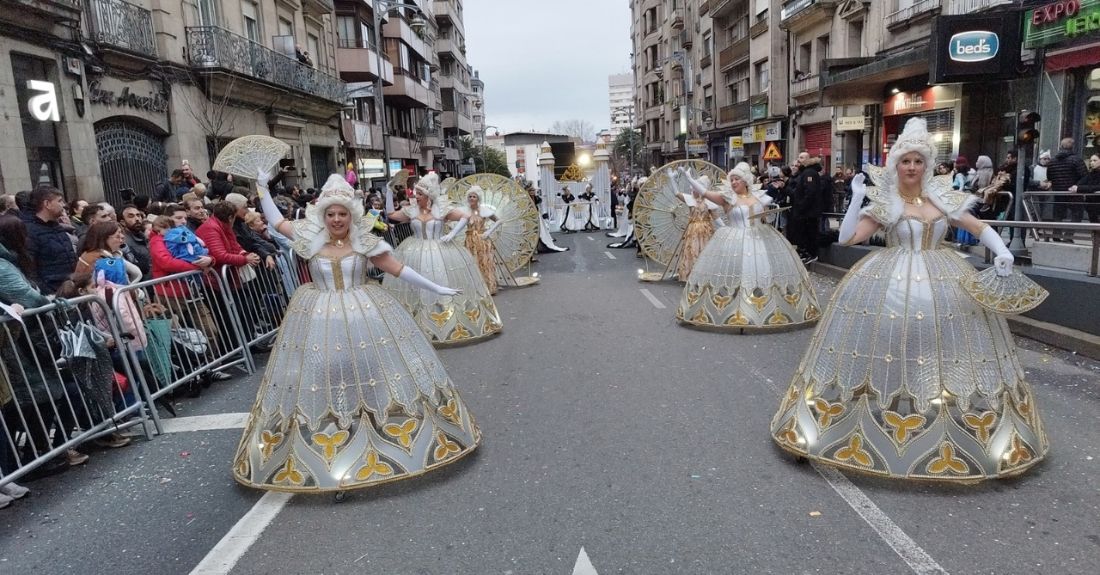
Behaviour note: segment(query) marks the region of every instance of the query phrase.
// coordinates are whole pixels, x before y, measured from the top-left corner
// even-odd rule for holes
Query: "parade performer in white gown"
[[[681,250],[678,261],[676,275],[682,281],[686,281],[705,247],[713,235],[716,228],[722,224],[720,217],[716,218],[712,210],[716,205],[708,200],[694,201],[694,197],[689,201],[685,194],[677,194],[677,200],[686,203],[689,208],[689,219],[682,237]],[[710,189],[709,177],[703,175],[698,179],[703,189]]]
[[[677,318],[689,325],[708,328],[738,330],[761,328],[792,327],[810,325],[818,319],[820,312],[808,272],[787,240],[759,216],[772,204],[771,198],[752,185],[753,178],[748,164],[742,162],[727,174],[729,183],[721,186],[719,191],[710,189],[681,169],[679,173],[691,183],[696,201],[709,200],[725,210],[728,225],[719,227],[706,245],[688,277],[677,311]]]
[[[617,203],[615,207],[616,214],[617,228],[616,232],[608,232],[606,235],[610,237],[622,238],[630,235],[632,226],[629,213],[627,206],[630,200],[628,191],[625,186],[618,191],[617,198]]]
[[[992,310],[1008,313],[1037,306],[1046,292],[1022,275],[1012,272],[1013,257],[997,232],[967,212],[975,198],[932,176],[935,146],[923,119],[910,119],[888,154],[885,170],[876,177],[877,187],[868,189],[861,174],[854,179],[852,201],[840,229],[840,243],[859,244],[878,232],[885,232],[887,247],[872,252],[853,267],[838,286],[771,424],[773,439],[785,450],[831,465],[893,478],[969,481],[1018,474],[1042,460],[1048,449],[1047,438],[1005,319]],[[970,232],[996,255],[994,267],[980,274],[942,240],[951,224]],[[861,210],[865,193],[872,202]],[[999,289],[1016,285],[1019,291]]]
[[[481,433],[432,347],[411,316],[389,293],[369,280],[366,271],[372,264],[416,288],[443,297],[457,295],[455,290],[435,284],[394,258],[389,245],[371,232],[375,217],[364,214],[362,203],[343,177],[334,173],[325,184],[315,205],[307,207],[305,219],[286,221],[263,186],[271,177],[262,172],[257,179],[264,216],[280,233],[292,238],[296,255],[307,261],[313,281],[296,289],[281,326],[234,461],[233,478],[247,486],[280,491],[305,492],[345,491],[415,476],[455,461],[477,447]]]
[[[382,283],[406,308],[435,345],[473,342],[499,332],[502,326],[495,304],[473,256],[456,238],[463,233],[469,220],[462,211],[455,208],[441,192],[438,175],[434,172],[427,175],[414,185],[415,203],[390,214],[391,221],[410,222],[414,234],[398,246],[394,254],[401,260],[421,271],[430,280],[461,290],[461,294],[451,297],[441,297],[434,293],[388,277]],[[444,236],[444,224],[448,221],[455,222],[451,231]]]
[[[474,185],[466,193],[467,205],[463,212],[468,221],[466,228],[465,245],[474,257],[477,263],[478,268],[491,294],[495,295],[498,288],[494,243],[491,238],[493,234],[502,223],[491,208],[481,205],[482,188]]]

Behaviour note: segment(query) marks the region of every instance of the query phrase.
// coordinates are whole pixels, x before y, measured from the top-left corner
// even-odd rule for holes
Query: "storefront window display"
[[[1089,74],[1087,80],[1087,93],[1085,105],[1084,126],[1086,153],[1096,153],[1100,148],[1100,68],[1094,68]]]

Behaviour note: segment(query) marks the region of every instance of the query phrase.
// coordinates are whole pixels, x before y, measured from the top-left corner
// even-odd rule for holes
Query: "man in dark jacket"
[[[167,203],[174,203],[178,202],[181,196],[189,191],[190,187],[184,184],[184,172],[180,169],[175,169],[171,174],[169,179],[157,185],[154,189],[152,200]]]
[[[122,211],[122,219],[121,223],[128,257],[142,272],[142,282],[151,279],[151,258],[148,240],[145,229],[145,220],[141,211],[135,205],[125,205]]]
[[[1074,152],[1075,141],[1071,138],[1065,138],[1060,141],[1058,152],[1047,167],[1047,178],[1051,183],[1051,190],[1057,192],[1064,192],[1076,184],[1085,176],[1088,171],[1080,155]],[[1059,197],[1055,196],[1053,206],[1053,221],[1058,222],[1066,220],[1068,215],[1069,221],[1079,221],[1080,211],[1076,198],[1068,198],[1063,202],[1058,202]],[[1055,241],[1069,242],[1072,232],[1055,231]]]
[[[21,218],[27,226],[28,240],[28,251],[37,267],[39,284],[44,294],[53,294],[75,269],[77,258],[71,239],[59,222],[65,208],[64,198],[60,191],[50,186],[39,186],[28,197],[28,210],[21,212]]]
[[[803,262],[808,264],[817,259],[819,222],[822,211],[822,198],[824,193],[832,193],[832,181],[821,175],[821,158],[811,157],[806,151],[798,155],[798,173],[789,184],[789,196],[792,207],[787,228],[787,237],[796,247]]]
[[[228,194],[233,192],[233,184],[229,174],[222,172],[210,170],[207,174],[209,181],[207,188],[206,199],[211,202],[217,201],[225,198]]]

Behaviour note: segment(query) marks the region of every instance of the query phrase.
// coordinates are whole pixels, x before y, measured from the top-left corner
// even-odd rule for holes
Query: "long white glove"
[[[441,238],[441,240],[447,242],[451,241],[463,231],[467,225],[468,219],[467,217],[462,217],[454,226],[452,230],[447,234]]]
[[[494,221],[482,235],[482,239],[489,239],[496,230],[501,226],[503,222],[499,220]]]
[[[691,185],[693,192],[696,197],[704,196],[708,189],[698,180],[692,177],[682,166],[679,171]]]
[[[276,229],[285,218],[275,204],[266,183],[270,180],[270,175],[262,170],[258,172],[257,184],[258,194],[260,200],[261,210],[270,227]]]
[[[395,211],[394,199],[393,194],[393,190],[391,186],[387,184],[386,186],[385,203],[385,211],[387,216]]]
[[[418,288],[427,290],[442,296],[453,296],[462,292],[448,287],[438,285],[424,277],[410,267],[406,265],[402,269],[397,277],[402,280]]]
[[[980,234],[979,239],[981,243],[995,254],[994,262],[994,266],[998,275],[1003,277],[1011,274],[1014,257],[1008,249],[1005,244],[999,233],[991,227],[986,226]]]
[[[851,183],[852,196],[844,218],[841,224],[837,241],[841,244],[846,244],[853,238],[859,221],[861,217],[860,213],[863,201],[866,196],[865,174],[856,174]]]

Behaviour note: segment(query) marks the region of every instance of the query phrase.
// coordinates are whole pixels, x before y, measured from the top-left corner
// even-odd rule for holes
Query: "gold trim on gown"
[[[495,295],[498,290],[498,286],[494,253],[494,246],[492,240],[483,238],[482,234],[487,230],[486,221],[492,221],[478,214],[472,214],[469,218],[465,232],[465,246],[475,258],[478,268],[490,294]]]
[[[1005,318],[981,307],[965,293],[959,279],[973,274],[973,267],[941,242],[950,222],[943,216],[929,223],[913,216],[905,216],[885,229],[888,247],[872,252],[853,267],[838,286],[770,425],[773,438],[786,451],[847,469],[888,477],[969,482],[1021,473],[1044,458],[1049,446],[1032,391],[1026,380]]]
[[[321,492],[351,490],[416,476],[458,460],[476,448],[482,437],[476,423],[448,376],[433,347],[405,309],[390,294],[367,279],[368,257],[354,253],[338,259],[315,256],[308,262],[314,282],[297,288],[287,309],[234,460],[233,475],[238,482],[251,487],[288,492]]]
[[[683,281],[687,280],[696,262],[704,250],[707,243],[713,235],[715,230],[713,215],[705,202],[699,201],[696,205],[691,207],[689,213],[689,220],[683,235],[683,244],[677,268],[677,277]]]

